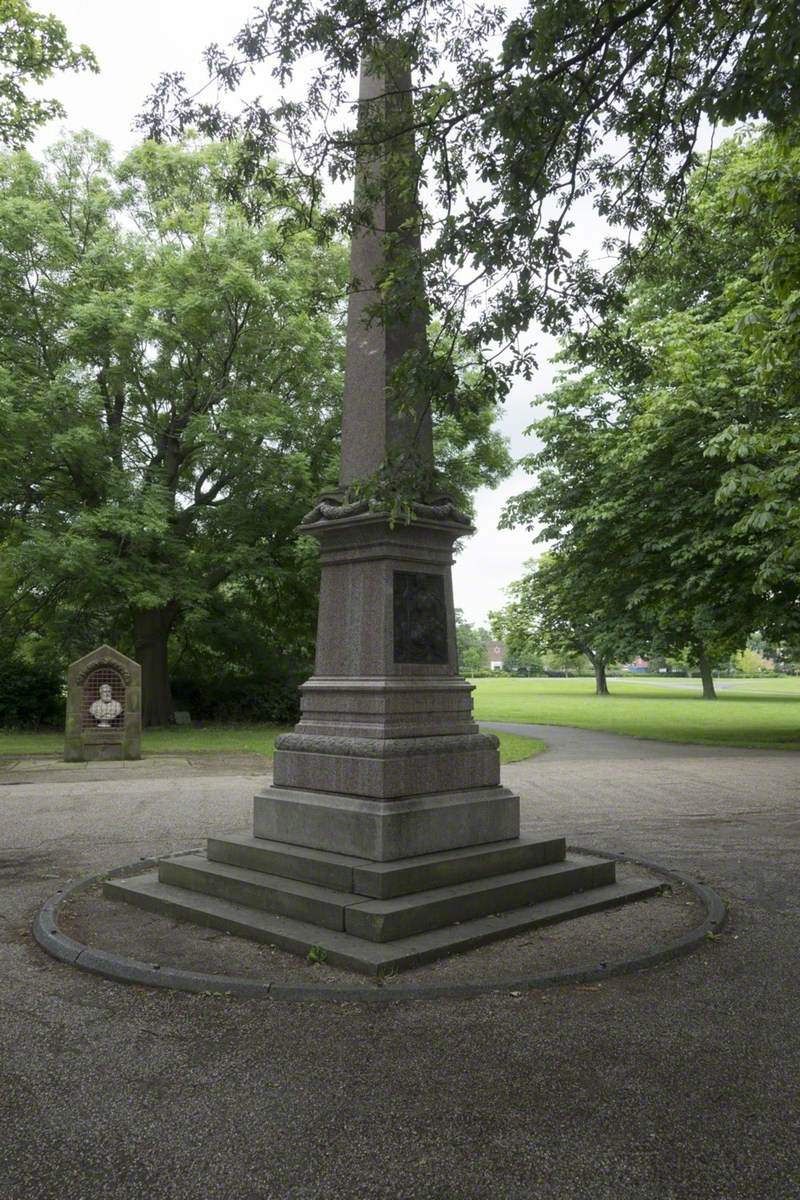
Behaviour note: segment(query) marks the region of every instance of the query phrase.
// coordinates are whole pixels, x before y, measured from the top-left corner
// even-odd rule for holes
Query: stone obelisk
[[[367,215],[353,239],[340,486],[309,513],[302,528],[318,540],[321,552],[321,589],[315,673],[302,688],[302,717],[294,731],[277,740],[273,785],[254,797],[253,833],[208,839],[206,853],[164,857],[150,875],[105,881],[104,894],[176,918],[218,928],[371,975],[399,970],[534,926],[573,917],[649,894],[658,886],[641,880],[616,884],[613,861],[567,854],[562,836],[519,837],[519,799],[500,784],[497,738],[480,733],[472,717],[471,686],[458,675],[451,573],[454,542],[471,528],[447,498],[430,492],[433,462],[430,412],[424,387],[426,313],[419,258],[419,233],[408,164],[413,164],[409,72],[394,67],[362,70],[360,124],[364,146],[358,162],[355,209]],[[375,480],[394,485],[408,520],[394,519]]]
[[[433,460],[430,400],[412,385],[426,352],[426,311],[419,267],[420,241],[411,180],[414,148],[409,129],[411,78],[408,69],[386,69],[379,74],[364,66],[360,82],[361,130],[382,130],[383,148],[359,154],[355,212],[366,208],[370,219],[353,236],[339,493],[323,499],[306,519],[303,530],[319,540],[321,552],[321,585],[315,675],[302,687],[302,718],[294,732],[278,739],[273,787],[256,799],[255,834],[380,861],[514,837],[519,833],[518,798],[500,785],[497,738],[480,733],[471,715],[471,686],[458,675],[451,575],[453,542],[472,529],[447,499],[412,492],[432,477]],[[410,493],[409,520],[395,520],[374,501],[346,502],[348,488],[374,480],[382,472],[391,474]],[[403,282],[380,320],[377,284],[396,263]]]

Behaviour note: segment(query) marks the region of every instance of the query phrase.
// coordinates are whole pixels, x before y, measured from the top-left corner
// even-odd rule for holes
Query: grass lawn
[[[502,764],[513,763],[526,759],[540,753],[546,749],[546,742],[539,739],[507,733],[498,733],[500,744],[500,755]]]
[[[165,754],[252,752],[272,756],[275,738],[287,728],[264,724],[243,724],[198,727],[174,726],[143,731],[142,746],[144,755]],[[0,730],[0,755],[55,754],[62,752],[64,745],[63,733],[16,732]]]
[[[706,701],[701,698],[699,681],[628,678],[609,681],[610,697],[595,697],[593,679],[475,679],[475,714],[478,720],[564,725],[670,741],[780,749],[800,750],[800,678],[717,680],[718,700]]]
[[[286,727],[256,724],[244,725],[230,726],[174,727],[145,730],[142,739],[144,755],[252,752],[272,756],[275,739]],[[61,733],[18,733],[0,730],[0,756],[61,754],[65,740]],[[538,739],[508,734],[500,734],[501,761],[505,763],[516,762],[540,752],[546,745]]]

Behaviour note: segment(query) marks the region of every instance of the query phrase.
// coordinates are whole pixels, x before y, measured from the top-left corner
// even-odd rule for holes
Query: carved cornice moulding
[[[277,750],[383,759],[422,754],[449,753],[460,754],[485,750],[488,741],[495,748],[499,746],[499,739],[493,734],[480,733],[423,737],[374,739],[293,733],[279,735],[275,744]]]

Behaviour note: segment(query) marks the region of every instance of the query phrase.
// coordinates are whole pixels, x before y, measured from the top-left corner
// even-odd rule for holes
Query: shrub
[[[63,728],[65,713],[65,696],[63,680],[50,668],[29,664],[11,656],[0,657],[0,728],[21,729],[35,729],[41,727],[52,727]]]
[[[176,710],[189,710],[193,720],[228,722],[254,721],[281,724],[291,724],[298,720],[300,715],[298,687],[307,673],[300,677],[287,676],[277,679],[240,675],[233,673],[221,675],[208,679],[198,677],[176,676],[172,678],[172,689]]]

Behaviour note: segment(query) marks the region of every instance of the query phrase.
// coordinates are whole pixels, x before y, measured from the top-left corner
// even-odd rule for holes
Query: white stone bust
[[[113,698],[112,689],[108,683],[100,684],[99,693],[99,698],[93,702],[89,709],[90,713],[98,723],[98,728],[109,728],[112,720],[119,716],[122,711],[122,704]]]

